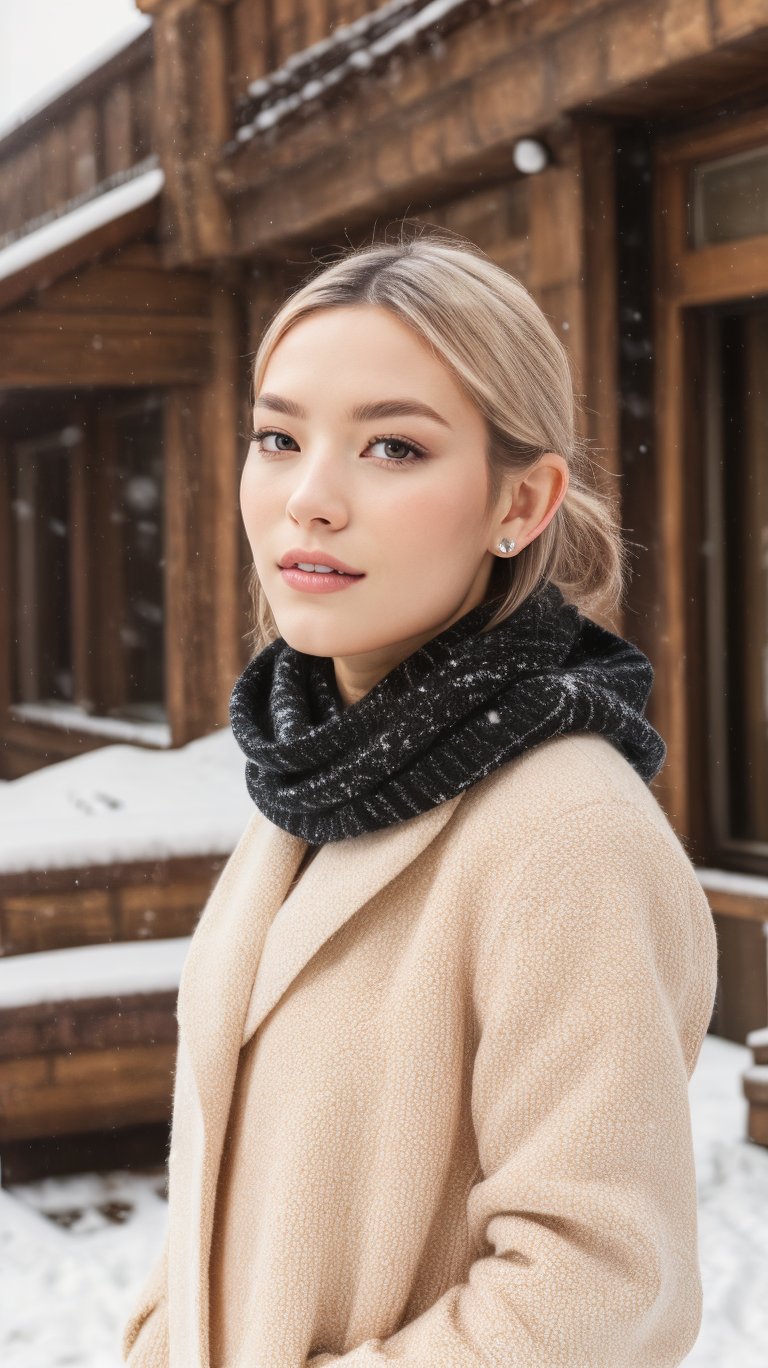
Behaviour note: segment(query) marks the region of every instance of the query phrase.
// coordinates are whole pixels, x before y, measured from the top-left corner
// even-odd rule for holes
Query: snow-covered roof
[[[16,108],[0,122],[0,141],[16,132],[24,124],[43,112],[46,108],[96,72],[132,44],[152,23],[151,18],[136,11],[123,20],[118,30],[107,40],[76,64],[72,65],[45,85],[37,88],[32,98]]]
[[[174,750],[155,751],[124,744],[111,745],[62,761],[0,786],[0,874],[36,870],[60,869],[187,856],[229,855],[255,809],[245,787],[245,760],[228,726]]]
[[[419,38],[427,40],[433,54],[442,50],[441,34],[469,17],[497,4],[500,0],[388,0],[384,4],[348,24],[335,28],[328,37],[289,57],[280,67],[250,84],[238,113],[239,126],[233,139],[223,150],[229,155],[260,132],[267,132],[287,116],[319,99],[334,87],[379,66],[396,52]],[[533,4],[536,0],[515,0],[518,8]]]
[[[0,250],[0,280],[6,279],[39,262],[104,226],[126,216],[159,196],[164,184],[164,173],[158,166],[153,164],[139,172],[125,175],[120,183],[70,208],[50,221],[10,243]]]
[[[119,942],[34,952],[0,958],[0,1009],[47,1002],[177,990],[191,936],[174,938]]]

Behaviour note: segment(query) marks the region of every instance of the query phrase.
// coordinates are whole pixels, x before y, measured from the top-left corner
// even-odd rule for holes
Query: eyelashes
[[[405,448],[409,454],[401,457],[373,457],[374,462],[384,467],[400,467],[413,465],[428,455],[424,448],[410,440],[393,435],[381,435],[373,438],[365,449],[383,443],[388,443]],[[282,437],[290,441],[295,441],[288,434],[272,429],[259,429],[251,432],[250,439],[260,453],[266,456],[278,455],[282,451],[291,450],[286,448],[274,450],[264,446],[264,439],[271,436]]]

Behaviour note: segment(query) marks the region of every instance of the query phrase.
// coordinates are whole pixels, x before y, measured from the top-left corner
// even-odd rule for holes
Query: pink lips
[[[348,575],[340,573],[328,573],[300,570],[297,566],[280,568],[281,576],[286,583],[294,588],[305,592],[322,594],[333,593],[352,586],[360,581],[365,576],[361,575]],[[329,559],[312,563],[331,564]]]
[[[354,576],[361,576],[364,572],[359,572],[353,567],[345,563],[327,552],[315,549],[308,551],[302,548],[291,548],[282,555],[278,564],[281,568],[289,568],[299,563],[319,565],[326,565],[335,570]]]

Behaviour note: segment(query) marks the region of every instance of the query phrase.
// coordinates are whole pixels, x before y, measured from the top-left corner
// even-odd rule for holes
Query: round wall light
[[[514,145],[512,155],[513,164],[518,171],[527,175],[539,173],[548,165],[551,159],[549,151],[545,144],[538,139],[528,138],[521,138]]]

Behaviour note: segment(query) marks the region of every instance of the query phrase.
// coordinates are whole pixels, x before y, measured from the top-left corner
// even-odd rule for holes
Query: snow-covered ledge
[[[107,745],[46,767],[0,785],[0,875],[177,858],[229,855],[255,809],[245,786],[245,759],[227,726],[176,749],[154,750],[128,744]]]
[[[80,946],[17,955],[0,958],[0,1010],[28,1005],[178,990],[181,972],[191,938],[184,937]]]
[[[122,218],[158,197],[164,185],[164,172],[158,167],[154,167],[83,203],[11,243],[0,251],[0,280],[10,278],[26,268],[42,261],[108,224]]]
[[[93,715],[72,704],[23,703],[13,705],[9,711],[13,718],[71,731],[76,731],[161,747],[170,747],[172,742],[171,728],[167,723],[131,720]]]
[[[694,866],[695,872],[702,886],[706,890],[748,896],[766,900],[766,920],[768,920],[768,878],[761,876],[714,868]]]

